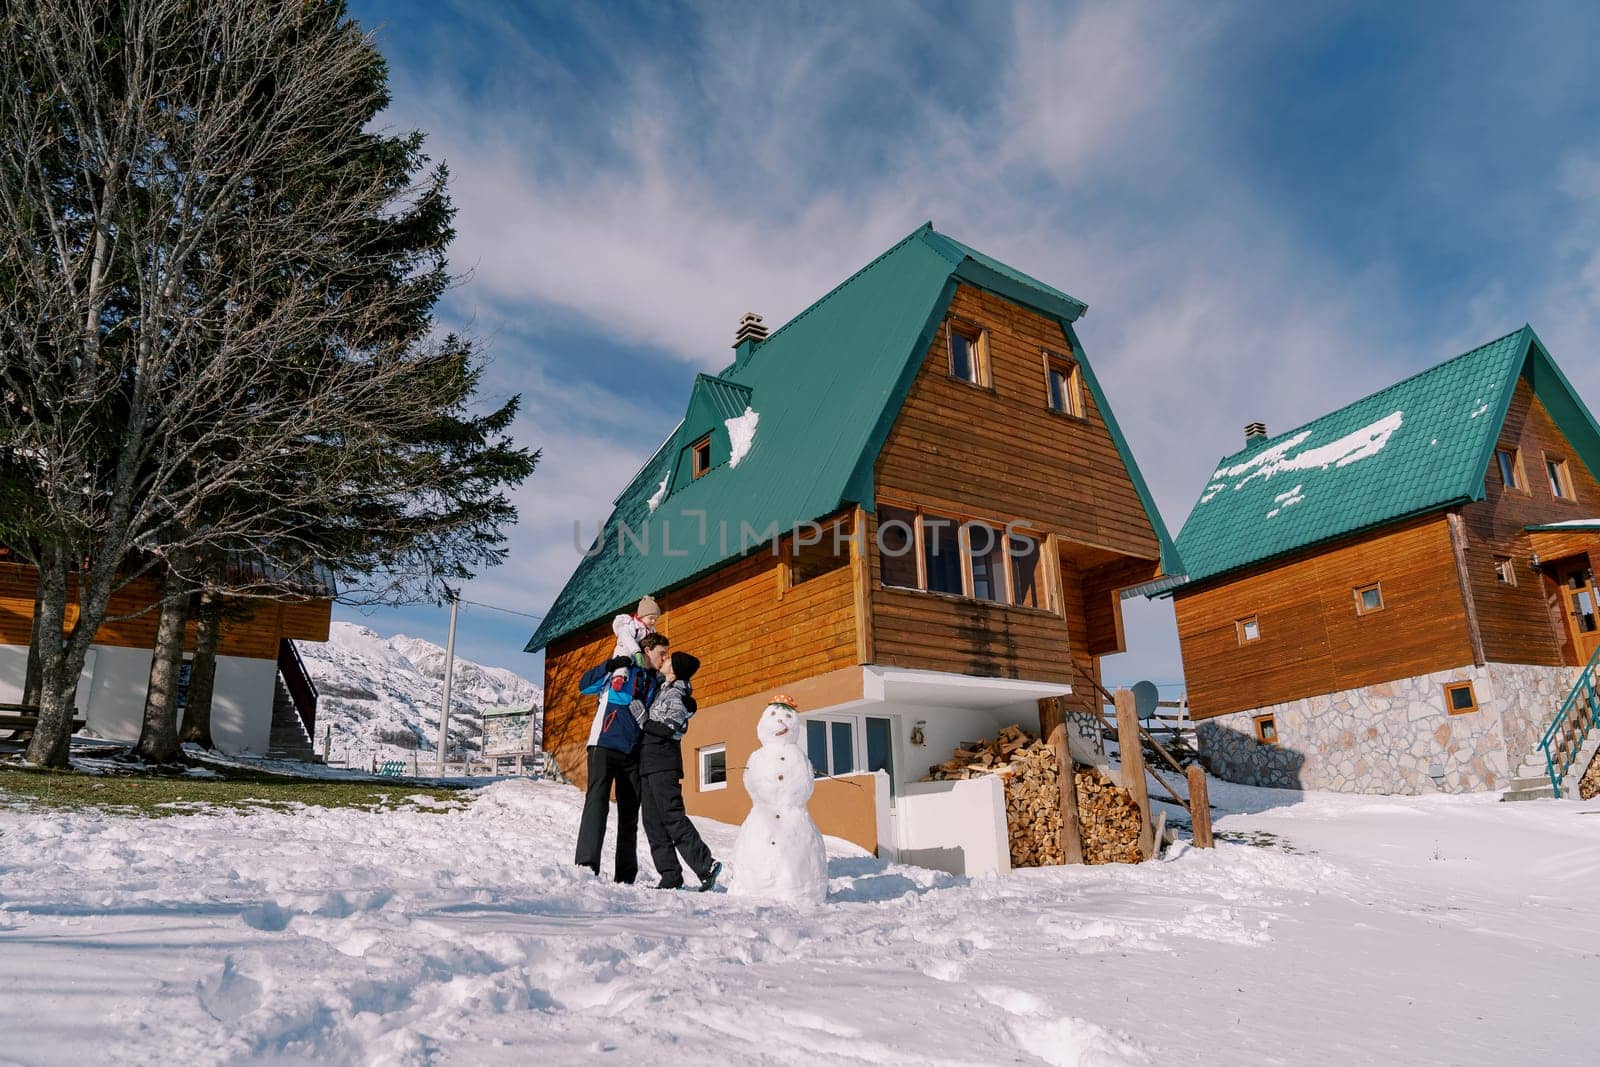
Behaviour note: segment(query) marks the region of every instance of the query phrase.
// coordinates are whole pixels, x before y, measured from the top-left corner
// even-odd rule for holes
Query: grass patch
[[[204,808],[244,810],[297,805],[352,808],[373,811],[391,810],[407,805],[406,798],[421,794],[437,801],[463,801],[461,790],[445,787],[383,782],[297,779],[253,770],[212,767],[226,776],[219,778],[192,778],[139,774],[94,775],[68,771],[52,771],[0,765],[0,803],[71,809],[100,808],[123,814],[163,817]],[[414,810],[449,810],[420,804]]]

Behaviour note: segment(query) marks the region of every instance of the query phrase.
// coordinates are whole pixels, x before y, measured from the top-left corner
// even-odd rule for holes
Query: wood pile
[[[1012,867],[1033,867],[1065,863],[1061,845],[1060,787],[1056,752],[1045,742],[1014,726],[1003,728],[994,740],[963,743],[948,761],[932,767],[923,781],[964,780],[991,774],[1001,776],[1003,783]],[[1139,810],[1130,797],[1097,768],[1075,766],[1083,850],[1087,863],[1139,862]]]

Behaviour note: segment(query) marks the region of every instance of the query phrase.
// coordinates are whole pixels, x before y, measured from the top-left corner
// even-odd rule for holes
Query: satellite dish
[[[1135,683],[1131,688],[1134,698],[1137,717],[1143,721],[1154,717],[1159,703],[1159,692],[1157,686],[1152,682],[1146,680]]]

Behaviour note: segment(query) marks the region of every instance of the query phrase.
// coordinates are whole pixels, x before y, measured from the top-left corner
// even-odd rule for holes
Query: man
[[[612,792],[615,788],[618,819],[614,881],[632,885],[638,874],[637,839],[641,801],[638,745],[625,753],[599,744],[604,716],[610,706],[603,698],[597,707],[588,745],[588,782],[574,862],[598,875]],[[641,639],[640,647],[623,682],[631,688],[631,697],[648,707],[663,679],[661,670],[671,652],[666,636],[650,632]],[[630,714],[626,705],[621,706],[623,715]]]
[[[680,741],[698,707],[692,693],[692,678],[701,663],[696,657],[681,651],[671,653],[665,668],[665,681],[649,708],[643,726],[639,761],[645,830],[655,867],[660,875],[659,889],[676,889],[685,886],[680,854],[700,879],[700,892],[713,889],[723,866],[711,853],[685,812],[681,782],[684,772]]]

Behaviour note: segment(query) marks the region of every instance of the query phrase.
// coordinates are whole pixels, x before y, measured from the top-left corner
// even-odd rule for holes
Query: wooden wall
[[[1565,625],[1553,610],[1544,581],[1528,566],[1532,548],[1525,526],[1600,516],[1600,487],[1525,381],[1519,380],[1500,439],[1501,445],[1520,447],[1528,483],[1528,493],[1505,489],[1497,461],[1490,464],[1484,500],[1464,506],[1461,513],[1467,533],[1466,558],[1487,661],[1557,666],[1575,661]],[[1543,454],[1566,458],[1575,494],[1574,501],[1556,500],[1548,484]],[[1518,584],[1510,586],[1498,581],[1494,564],[1495,555],[1511,556]],[[1575,552],[1586,546],[1574,544]]]
[[[1440,513],[1259,567],[1224,583],[1175,593],[1174,598],[1192,718],[1203,718],[1448,669],[1473,662],[1468,622],[1446,516]],[[1357,615],[1352,589],[1372,581],[1382,581],[1385,610]],[[1240,645],[1235,621],[1253,615],[1259,619],[1261,640]]]
[[[327,641],[331,614],[331,600],[288,602],[259,600],[231,602],[220,636],[219,655],[276,660],[280,638],[316,641]],[[159,583],[153,579],[138,579],[111,596],[107,614],[114,619],[101,627],[94,640],[99,644],[117,647],[150,649],[154,646],[159,614],[154,607],[160,596]],[[0,644],[26,645],[30,642],[36,579],[34,568],[22,564],[0,563]],[[76,605],[69,603],[68,626],[77,618]],[[192,623],[188,634],[188,649],[195,647]]]
[[[657,629],[670,638],[674,650],[690,652],[703,661],[693,683],[701,707],[711,707],[754,694],[775,692],[792,682],[821,675],[857,663],[857,625],[851,567],[846,564],[789,587],[785,584],[782,560],[765,549],[677,590],[655,594],[663,610]],[[586,782],[586,742],[596,702],[576,692],[581,673],[611,656],[614,640],[608,620],[555,641],[545,651],[545,745],[569,780]],[[790,551],[786,540],[779,552]]]
[[[1056,612],[1019,609],[959,598],[882,586],[874,525],[869,547],[872,641],[876,663],[983,676],[1078,682],[1070,702],[1088,710],[1094,699],[1086,678],[1098,677],[1098,655],[1120,650],[1120,620],[1114,588],[1153,578],[1160,549],[1157,537],[1092,395],[1082,389],[1083,417],[1068,416],[1049,410],[1043,353],[1076,357],[1059,323],[991,294],[963,284],[954,295],[949,315],[986,328],[991,386],[984,389],[949,375],[947,324],[941,324],[877,462],[874,475],[880,501],[919,505],[959,517],[1024,522],[1042,535],[1053,535],[1060,549],[1060,603]],[[1135,562],[1132,572],[1108,565],[1079,565],[1080,548],[1092,549],[1101,559]]]

